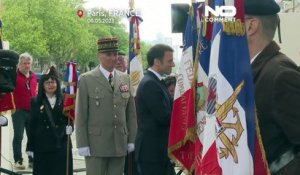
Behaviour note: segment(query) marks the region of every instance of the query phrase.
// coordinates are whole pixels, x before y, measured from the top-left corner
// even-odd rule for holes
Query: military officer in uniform
[[[123,72],[127,73],[128,63],[128,59],[125,54],[125,53],[120,51],[118,54],[117,64],[116,65],[116,69],[122,72]]]
[[[300,70],[296,64],[289,58],[281,52],[279,47],[273,39],[277,27],[279,22],[279,17],[277,13],[280,11],[280,8],[274,0],[245,0],[245,21],[253,76],[255,88],[255,100],[260,129],[267,160],[272,175],[293,175],[300,174],[300,107]]]
[[[122,175],[123,173],[126,153],[134,151],[134,143],[137,127],[134,99],[131,92],[130,80],[128,75],[115,69],[118,55],[118,38],[104,38],[98,40],[98,57],[101,64],[94,69],[81,75],[78,87],[78,92],[76,100],[76,138],[79,155],[85,156],[86,170],[87,175]]]

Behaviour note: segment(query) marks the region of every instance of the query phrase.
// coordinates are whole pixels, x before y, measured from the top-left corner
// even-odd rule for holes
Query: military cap
[[[264,15],[270,15],[277,14],[280,10],[280,8],[278,4],[273,0],[245,0],[245,13],[249,15],[259,15],[257,16]]]
[[[111,37],[113,38],[106,38],[98,39],[97,43],[98,45],[98,52],[101,53],[108,52],[112,52],[119,51],[118,40],[116,37]]]

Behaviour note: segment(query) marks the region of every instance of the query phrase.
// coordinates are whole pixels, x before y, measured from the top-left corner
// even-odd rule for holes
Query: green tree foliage
[[[142,60],[143,64],[143,69],[147,69],[148,65],[147,60],[147,54],[148,50],[153,46],[142,41],[141,44],[140,48],[141,47]]]
[[[13,0],[3,0],[2,2],[3,7],[0,13],[3,23],[3,33],[4,39],[10,41],[10,48],[20,53],[24,52],[28,52],[38,59],[41,64],[45,63],[54,62],[58,65],[63,65],[68,60],[73,58],[78,62],[79,68],[84,68],[91,61],[98,62],[97,57],[97,39],[103,37],[110,37],[114,36],[119,38],[120,48],[126,52],[128,52],[128,33],[126,33],[125,26],[121,23],[121,19],[118,17],[112,17],[114,22],[112,23],[100,23],[94,24],[88,23],[88,17],[86,12],[82,18],[80,18],[76,15],[77,11],[83,3],[83,0]]]

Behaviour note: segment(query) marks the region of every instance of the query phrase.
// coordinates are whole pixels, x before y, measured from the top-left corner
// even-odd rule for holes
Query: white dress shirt
[[[111,72],[108,71],[105,69],[100,65],[99,68],[100,70],[108,81],[109,81],[109,77],[110,73],[112,73],[112,74],[114,78],[115,70],[115,69]]]
[[[162,80],[162,76],[158,73],[152,69],[150,68],[147,69],[152,72],[157,76],[159,80]]]

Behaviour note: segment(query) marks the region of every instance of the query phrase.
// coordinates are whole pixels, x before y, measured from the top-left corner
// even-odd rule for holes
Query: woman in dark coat
[[[67,137],[72,131],[72,127],[68,125],[68,118],[63,113],[63,96],[60,89],[60,83],[58,76],[54,67],[50,67],[50,73],[42,75],[39,84],[37,97],[32,99],[31,104],[31,117],[28,137],[27,154],[33,154],[34,159],[33,164],[33,175],[66,175],[67,161],[67,145],[69,146],[68,174],[73,175],[73,163],[72,158],[71,143],[67,144]]]

